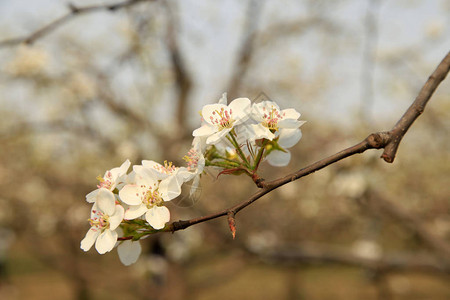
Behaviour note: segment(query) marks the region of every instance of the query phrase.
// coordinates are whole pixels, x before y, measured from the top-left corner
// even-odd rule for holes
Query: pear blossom
[[[181,194],[181,188],[186,176],[189,176],[188,171],[185,167],[178,167],[174,166],[171,162],[164,161],[164,166],[154,161],[144,160],[142,162],[142,166],[134,166],[133,170],[139,174],[145,173],[149,176],[161,181],[159,185],[160,194],[164,201],[169,201],[177,197]]]
[[[142,169],[135,168],[136,175],[134,184],[126,184],[119,192],[119,198],[125,203],[129,205],[129,207],[125,212],[124,218],[128,220],[135,219],[145,214],[146,221],[155,229],[162,229],[170,219],[170,213],[166,206],[162,206],[165,201],[162,196],[162,192],[169,194],[167,191],[161,190],[158,179],[152,176],[147,172],[142,172]]]
[[[113,196],[114,198],[113,192],[117,187],[124,183],[127,177],[126,173],[131,165],[130,161],[128,159],[119,167],[117,167],[110,170],[106,171],[103,177],[99,176],[96,178],[99,180],[99,184],[97,186],[98,189],[95,190],[86,195],[86,202],[93,203],[99,200],[99,195],[107,196],[105,195],[107,194],[103,193],[99,194],[100,190],[106,190],[110,192],[108,196],[110,200]]]
[[[136,262],[140,255],[142,251],[142,249],[139,241],[126,240],[126,241],[121,241],[117,248],[118,253],[120,261],[126,266],[128,266]]]
[[[299,121],[301,114],[292,108],[288,109],[280,110],[279,106],[274,101],[264,101],[259,103],[253,104],[251,112],[252,119],[253,119],[259,123],[252,126],[255,134],[255,138],[258,139],[265,138],[272,141],[279,134],[281,129],[286,128],[294,129],[298,128],[306,122],[304,121]]]
[[[81,249],[88,251],[94,244],[97,251],[101,254],[111,251],[114,247],[116,243],[118,235],[116,230],[122,221],[124,216],[124,208],[120,205],[113,205],[109,202],[95,202],[91,211],[91,217],[89,220],[91,227],[88,231],[85,237],[81,242]],[[104,189],[100,192],[103,193]]]
[[[198,187],[199,186],[200,176],[203,172],[205,165],[205,158],[203,154],[205,147],[205,140],[200,137],[195,137],[193,142],[192,147],[187,154],[183,158],[187,163],[187,167],[186,169],[187,173],[184,177],[184,182],[192,181],[190,192],[190,197],[194,194]]]
[[[285,166],[289,163],[291,156],[290,151],[285,149],[291,148],[302,138],[302,133],[299,127],[303,125],[306,121],[299,121],[301,114],[293,108],[281,110],[275,102],[271,101],[264,101],[259,103],[253,104],[252,109],[252,119],[259,123],[255,124],[252,124],[251,127],[254,133],[254,139],[260,139],[264,138],[270,140],[276,140],[277,144],[282,149],[273,149],[267,156],[267,161],[274,166]]]
[[[183,168],[166,161],[162,164],[151,160],[143,160],[141,165],[135,165],[129,175],[127,173],[131,163],[128,159],[119,167],[106,171],[103,177],[98,177],[99,182],[97,189],[86,195],[86,201],[93,204],[89,221],[91,227],[81,242],[81,249],[88,251],[94,244],[98,252],[102,254],[111,251],[116,245],[120,261],[127,266],[136,262],[142,251],[140,243],[131,239],[145,238],[149,234],[153,233],[143,220],[156,230],[163,229],[170,220],[170,211],[164,204],[180,196],[183,183],[191,182],[190,197],[196,192],[202,174],[207,166],[218,168],[221,174],[246,174],[254,177],[262,159],[266,159],[272,166],[286,166],[292,157],[288,149],[294,146],[302,137],[301,127],[305,122],[299,120],[301,114],[292,108],[282,110],[274,101],[265,101],[251,105],[249,98],[236,98],[228,104],[226,92],[216,104],[205,105],[201,112],[203,124],[193,132],[194,139],[191,148],[183,158],[187,162]],[[122,222],[124,220],[135,220]]]
[[[273,166],[280,167],[288,165],[291,158],[291,152],[286,149],[293,147],[300,140],[302,136],[302,131],[298,128],[284,128],[279,130],[280,131],[277,143],[282,149],[281,151],[277,149],[274,150],[269,153],[266,158],[269,164]]]
[[[222,98],[218,101],[220,102],[216,104],[205,105],[202,110],[202,117],[205,122],[200,128],[194,130],[193,135],[195,137],[206,137],[206,144],[213,145],[219,142],[223,138],[236,126],[244,122],[248,119],[251,107],[249,98],[238,98],[234,100],[227,106],[226,103],[226,94],[223,94]]]

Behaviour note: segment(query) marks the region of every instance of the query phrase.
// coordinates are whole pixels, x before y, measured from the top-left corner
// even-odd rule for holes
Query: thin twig
[[[446,77],[450,69],[450,51],[427,80],[427,81],[412,104],[389,133],[390,137],[389,143],[384,147],[384,151],[382,157],[386,162],[393,163],[399,145],[403,137],[413,123],[423,112],[427,103],[438,86]]]
[[[94,12],[107,10],[114,11],[137,4],[137,3],[149,1],[155,1],[153,0],[126,0],[128,1],[123,1],[112,4],[95,5],[85,6],[80,7],[73,4],[68,4],[69,12],[62,16],[52,21],[46,25],[26,36],[7,39],[0,41],[0,47],[8,47],[15,46],[21,44],[26,44],[31,45],[37,40],[49,34],[66,23],[70,20],[80,15]]]
[[[361,142],[355,145],[330,156],[286,176],[269,182],[261,182],[262,188],[245,201],[227,209],[205,216],[188,220],[182,220],[170,223],[161,231],[172,232],[184,229],[196,224],[224,216],[230,213],[236,214],[240,211],[271,191],[283,185],[313,173],[325,167],[355,154],[362,153],[369,149],[385,149],[382,158],[388,162],[392,162],[401,139],[414,121],[420,115],[428,101],[437,87],[445,78],[450,69],[450,51],[441,62],[425,84],[418,96],[412,105],[400,119],[391,131],[373,133]],[[386,158],[386,155],[391,155],[392,159]],[[396,151],[391,150],[394,146]],[[125,237],[124,239],[128,239],[132,237]]]

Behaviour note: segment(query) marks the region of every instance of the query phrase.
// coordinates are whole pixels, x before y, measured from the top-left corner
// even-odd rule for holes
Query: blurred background
[[[85,254],[78,246],[88,229],[89,206],[84,195],[96,188],[97,176],[129,159],[136,165],[143,159],[180,163],[190,146],[192,130],[199,126],[201,106],[216,102],[225,91],[231,100],[242,95],[253,100],[274,99],[282,108],[293,107],[302,113],[303,138],[294,148],[290,165],[275,169],[264,163],[261,176],[270,181],[361,141],[370,133],[390,129],[413,101],[421,87],[450,48],[450,3],[445,0],[362,0],[165,1],[126,1],[115,10],[107,7],[121,1],[72,0],[72,7],[59,0],[0,0],[0,299],[389,299],[450,299],[450,153],[450,80],[443,81],[424,112],[405,137],[393,165],[380,161],[381,152],[375,150],[350,158],[272,192],[236,215],[237,237],[233,241],[225,219],[218,219],[171,234],[159,234],[142,241],[143,253],[136,264],[126,268],[119,261],[116,251],[101,256],[93,249]],[[248,178],[204,174],[200,190],[194,198],[182,197],[169,204],[173,220],[192,218],[221,210],[247,199],[257,189]],[[30,34],[72,11],[70,18],[40,35]],[[78,7],[97,6],[94,11],[78,12]]]

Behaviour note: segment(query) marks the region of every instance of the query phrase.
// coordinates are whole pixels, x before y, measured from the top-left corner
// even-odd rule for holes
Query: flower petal
[[[278,143],[281,147],[285,148],[289,148],[294,146],[294,145],[298,143],[302,136],[302,133],[300,129],[296,128],[297,129],[288,128],[284,128],[280,130],[280,139],[279,137]]]
[[[127,240],[119,244],[118,248],[117,249],[120,261],[126,266],[128,266],[136,262],[140,255],[142,251],[142,249],[139,241],[135,241]]]
[[[124,219],[129,220],[135,219],[141,216],[148,210],[146,206],[147,205],[142,204],[141,205],[131,206],[126,210],[124,215]]]
[[[213,134],[217,129],[213,126],[209,124],[205,124],[200,127],[196,129],[193,131],[193,135],[194,137],[198,137],[207,136]]]
[[[275,102],[271,101],[261,101],[263,102],[253,104],[251,110],[251,116],[255,121],[260,122],[265,122],[264,115],[271,112],[274,107],[278,112],[280,110],[278,105]]]
[[[234,125],[237,125],[242,123],[248,119],[251,111],[251,101],[247,98],[237,98],[232,101],[228,106],[229,108],[232,112],[232,117],[235,121]]]
[[[170,213],[167,207],[163,206],[159,207],[156,206],[152,208],[147,212],[145,217],[148,223],[155,229],[160,229],[164,228],[165,224],[170,220]]]
[[[283,115],[283,119],[291,119],[298,120],[300,118],[301,114],[299,112],[292,108],[288,108],[290,109],[285,109],[281,111],[281,115]]]
[[[219,99],[218,104],[228,105],[227,104],[227,93],[223,93],[221,98]]]
[[[213,134],[207,138],[206,143],[209,145],[213,145],[217,143],[223,139],[231,130],[232,129],[227,128]]]
[[[131,184],[124,186],[119,192],[119,194],[120,200],[129,205],[138,205],[142,203],[142,199],[141,198],[143,190],[139,185],[135,184]]]
[[[116,205],[114,214],[109,218],[110,225],[109,229],[111,230],[115,230],[120,224],[122,221],[124,217],[124,208],[120,205]]]
[[[114,247],[117,240],[118,235],[116,231],[111,231],[113,230],[106,229],[105,231],[98,236],[97,241],[96,239],[95,247],[98,252],[98,253],[103,254],[112,250]]]
[[[89,203],[93,203],[97,200],[97,196],[99,191],[99,189],[97,189],[91,192],[86,195],[86,201]]]
[[[191,184],[191,187],[190,192],[189,194],[191,198],[200,188],[199,187],[200,179],[200,175],[196,175],[198,176],[195,176]]]
[[[95,242],[97,238],[100,233],[99,231],[92,228],[90,228],[88,232],[86,234],[83,240],[81,241],[80,248],[84,250],[85,251],[89,251]]]
[[[267,159],[270,165],[278,167],[280,167],[288,165],[289,161],[290,161],[291,155],[289,151],[285,152],[274,150],[267,156]]]
[[[227,110],[228,108],[226,105],[222,104],[208,104],[210,105],[205,105],[202,110],[202,116],[204,121],[208,124],[213,126],[213,128],[217,128],[216,124],[212,122],[211,118],[211,116],[213,120],[215,120],[217,115],[217,112],[220,112],[223,108],[223,110]]]
[[[161,180],[167,177],[169,175],[165,173],[158,170],[164,167],[163,166],[153,161],[144,160],[142,161],[143,165],[137,165],[133,166],[133,168],[134,172],[138,175],[136,178],[136,183],[139,184],[143,184],[148,185],[155,184],[157,180]]]
[[[103,188],[101,188],[98,193],[96,202],[98,206],[98,208],[108,215],[112,215],[114,213],[115,209],[115,200],[116,200],[114,195],[110,190]]]
[[[269,140],[273,140],[274,137],[275,139],[275,135],[266,127],[260,123],[258,124],[253,124],[251,125],[253,136],[251,140],[253,140],[265,138]]]
[[[171,176],[161,181],[161,182],[158,189],[164,201],[169,201],[177,197],[181,194],[181,186],[183,182],[183,180],[182,182],[183,176],[180,181],[176,175],[177,174],[175,174]]]
[[[125,174],[129,168],[131,164],[131,163],[128,159],[119,167],[114,168],[108,171],[106,171],[105,176],[105,178],[107,173],[111,173],[111,175],[114,181],[115,181],[120,177]]]

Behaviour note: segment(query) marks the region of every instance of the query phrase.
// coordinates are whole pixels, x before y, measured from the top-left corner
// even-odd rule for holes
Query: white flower
[[[209,145],[216,144],[232,130],[234,126],[238,125],[244,122],[248,119],[250,111],[250,100],[247,98],[238,98],[234,100],[227,106],[226,103],[226,94],[224,94],[218,104],[205,105],[202,110],[202,117],[205,122],[200,128],[194,130],[193,135],[195,137],[207,137],[206,142]]]
[[[191,186],[190,195],[191,196],[194,194],[198,187],[200,179],[200,176],[203,172],[205,165],[205,158],[203,154],[205,147],[204,139],[200,137],[195,137],[193,142],[192,147],[187,154],[182,158],[187,162],[188,168],[182,171],[185,173],[184,178],[184,182],[193,181]]]
[[[111,251],[114,247],[116,243],[118,235],[116,231],[123,219],[124,213],[123,207],[119,205],[113,205],[109,202],[95,202],[91,211],[91,217],[89,220],[91,227],[84,238],[81,242],[81,249],[88,251],[94,244],[97,251],[101,254]]]
[[[254,132],[254,139],[258,139],[265,138],[269,140],[277,139],[277,144],[285,151],[278,150],[276,149],[270,152],[267,158],[270,165],[277,166],[286,166],[289,162],[291,157],[290,150],[285,150],[292,147],[302,138],[302,133],[299,127],[303,125],[306,121],[299,121],[301,114],[294,109],[288,109],[280,110],[279,106],[274,101],[263,101],[252,106],[252,118],[259,123],[251,125]]]
[[[296,144],[300,140],[302,136],[302,131],[298,128],[285,128],[280,130],[278,142],[278,145],[282,147],[285,151],[275,150],[271,151],[269,155],[266,157],[268,162],[273,166],[281,167],[288,165],[291,158],[291,154],[289,150],[285,150],[290,148]]]
[[[181,186],[185,181],[185,177],[189,175],[186,168],[182,167],[176,167],[170,162],[164,161],[164,166],[154,161],[144,160],[142,162],[142,166],[134,166],[133,170],[140,175],[147,174],[145,175],[156,179],[161,181],[159,185],[159,191],[161,196],[165,201],[169,201],[177,197],[181,194]]]
[[[138,241],[127,240],[120,243],[117,249],[120,261],[126,266],[128,266],[136,262],[140,255],[142,251],[142,249],[139,241]]]
[[[106,171],[103,177],[98,176],[97,179],[101,182],[97,185],[98,189],[95,190],[86,195],[86,202],[93,203],[99,201],[99,196],[105,196],[105,193],[99,194],[100,190],[104,190],[109,191],[110,195],[107,197],[110,199],[114,198],[113,192],[115,188],[121,185],[125,181],[127,176],[126,173],[130,166],[131,162],[127,159],[120,167],[117,167],[110,170]]]
[[[162,229],[170,219],[170,213],[166,206],[162,206],[164,200],[161,193],[170,194],[167,190],[161,190],[158,179],[153,177],[147,172],[143,171],[143,169],[134,167],[136,173],[135,184],[127,184],[119,191],[119,196],[122,201],[131,206],[126,210],[124,218],[129,220],[137,218],[145,214],[146,221],[155,229]]]
[[[300,113],[293,109],[288,109],[280,110],[279,106],[274,101],[264,101],[259,103],[253,104],[251,114],[252,118],[259,123],[252,126],[255,133],[255,139],[265,138],[269,140],[273,140],[283,128],[290,129],[294,129],[298,128],[306,122],[302,121],[299,121]]]

